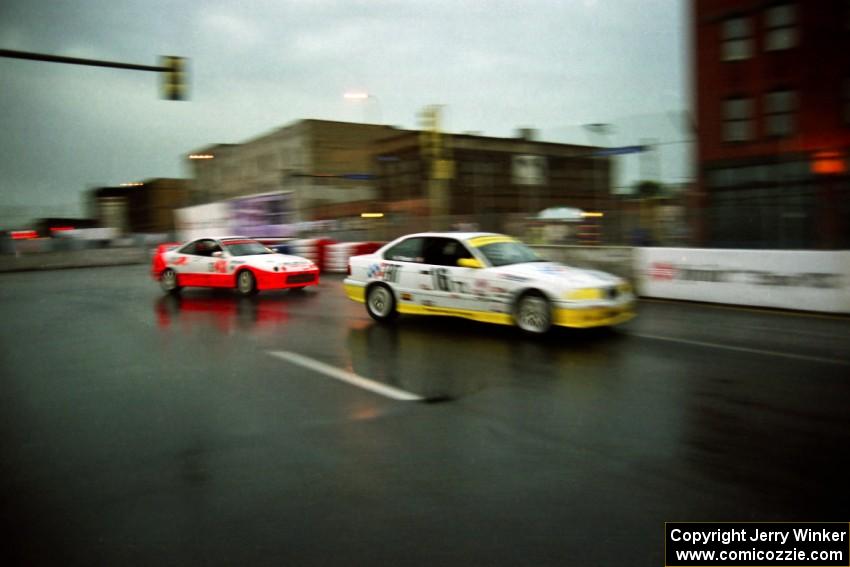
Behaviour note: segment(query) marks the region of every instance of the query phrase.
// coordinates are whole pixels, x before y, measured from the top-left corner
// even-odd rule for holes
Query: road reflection
[[[683,460],[719,482],[744,488],[761,510],[794,510],[798,518],[818,517],[821,522],[845,518],[850,500],[846,488],[845,460],[839,448],[847,446],[850,439],[845,400],[829,399],[819,386],[811,387],[797,383],[797,377],[788,378],[777,373],[761,384],[743,380],[738,375],[724,380],[712,379],[693,384],[687,400]],[[775,519],[789,519],[775,511]]]
[[[351,358],[351,370],[358,374],[422,396],[432,401],[450,400],[489,388],[512,384],[566,379],[585,368],[611,365],[618,355],[614,346],[627,338],[615,331],[601,332],[581,332],[558,330],[545,338],[532,338],[521,335],[516,329],[490,326],[468,321],[438,318],[406,318],[394,325],[369,324],[349,325],[347,345]]]
[[[238,331],[261,334],[271,333],[289,320],[288,308],[289,296],[239,297],[229,293],[211,291],[200,295],[172,295],[160,297],[154,304],[154,309],[157,326],[162,330],[175,330],[188,331],[196,329],[213,329],[224,334],[232,334]]]

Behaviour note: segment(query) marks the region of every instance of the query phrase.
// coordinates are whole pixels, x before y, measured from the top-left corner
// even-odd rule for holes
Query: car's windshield
[[[237,241],[233,242],[224,242],[223,244],[230,255],[235,256],[270,254],[274,253],[274,252],[259,242],[253,241]]]
[[[532,250],[522,243],[515,241],[502,241],[490,243],[477,248],[485,256],[492,266],[500,266],[531,262],[541,262],[545,260],[540,257]]]

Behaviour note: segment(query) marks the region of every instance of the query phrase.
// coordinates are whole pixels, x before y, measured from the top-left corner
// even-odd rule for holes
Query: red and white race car
[[[262,290],[287,289],[299,289],[319,283],[319,269],[312,261],[301,257],[276,253],[256,240],[239,236],[194,239],[186,244],[165,244],[158,247],[152,262],[152,277],[160,283],[163,290],[169,293],[177,293],[183,287],[201,287],[234,288],[242,295],[250,295]]]

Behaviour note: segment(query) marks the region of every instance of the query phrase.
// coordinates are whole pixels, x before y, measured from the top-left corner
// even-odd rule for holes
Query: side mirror
[[[219,258],[223,256],[223,252],[221,251],[215,251],[212,253],[212,257],[214,257]]]
[[[478,260],[473,258],[461,258],[457,260],[457,265],[461,267],[480,269],[485,266]]]

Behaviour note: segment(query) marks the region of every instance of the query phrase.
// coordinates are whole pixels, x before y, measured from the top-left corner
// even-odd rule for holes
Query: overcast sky
[[[158,75],[151,73],[0,58],[0,223],[22,214],[80,214],[81,192],[88,188],[156,177],[186,177],[181,155],[215,142],[239,143],[301,118],[380,122],[408,128],[417,127],[417,113],[425,104],[446,104],[446,128],[452,132],[477,131],[487,135],[510,136],[521,125],[539,128],[542,140],[626,144],[645,136],[668,141],[683,136],[672,113],[688,108],[686,1],[682,0],[295,0],[166,2],[162,0],[0,0],[0,48],[157,66],[160,54],[190,57],[190,102],[162,101]],[[588,123],[623,124],[609,140],[592,140],[580,125]],[[374,97],[361,102],[342,99],[344,91],[368,91]]]

